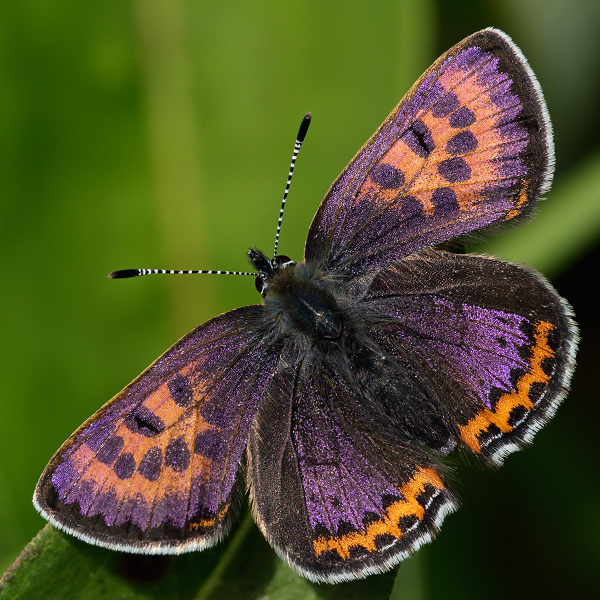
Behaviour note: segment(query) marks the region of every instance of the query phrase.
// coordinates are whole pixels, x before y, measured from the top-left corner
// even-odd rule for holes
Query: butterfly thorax
[[[334,341],[340,339],[343,333],[343,317],[341,309],[330,286],[308,265],[304,263],[297,264],[287,257],[279,256],[271,261],[261,252],[253,248],[249,252],[250,261],[259,271],[256,282],[257,288],[263,296],[265,308],[276,317],[276,322],[280,323],[286,333],[297,333],[305,335],[314,341]]]

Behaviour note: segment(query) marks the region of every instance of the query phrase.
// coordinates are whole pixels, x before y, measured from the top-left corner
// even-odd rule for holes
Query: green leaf
[[[333,585],[315,584],[299,576],[277,557],[253,523],[249,512],[226,541],[209,550],[177,556],[146,556],[125,554],[93,546],[67,535],[48,525],[31,542],[0,582],[0,598],[12,599],[23,598],[30,600],[56,598],[63,600],[106,598],[139,599],[242,600],[267,597],[285,600],[384,600],[390,597],[394,581],[395,571],[354,582]]]

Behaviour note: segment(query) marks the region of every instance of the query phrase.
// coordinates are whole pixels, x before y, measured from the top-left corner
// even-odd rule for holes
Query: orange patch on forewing
[[[101,463],[96,462],[86,473],[81,482],[89,481],[92,485],[97,487],[96,494],[101,494],[114,493],[120,504],[124,504],[130,499],[134,497],[142,497],[148,506],[152,506],[156,497],[157,486],[155,482],[150,482],[136,472],[131,478],[122,480],[117,477],[112,469]],[[102,485],[98,486],[98,479],[104,480]]]
[[[354,200],[355,204],[361,204],[366,198],[374,199],[383,206],[392,203],[406,193],[406,190],[410,183],[420,172],[426,160],[417,156],[401,139],[397,139],[386,153],[374,166],[385,164],[391,166],[400,170],[404,177],[404,182],[399,188],[385,188],[377,184],[368,176],[361,185]]]
[[[107,484],[110,485],[111,479],[117,479],[112,467],[96,459],[96,453],[83,443],[71,456],[69,459],[77,469],[80,477],[76,485],[80,486],[86,482],[90,484],[95,493],[100,493]]]
[[[69,458],[74,467],[78,470],[79,478],[76,485],[79,486],[89,483],[91,488],[97,493],[101,492],[107,480],[115,476],[111,467],[101,462],[95,458],[95,452],[83,443]]]
[[[476,76],[470,76],[460,81],[468,73],[452,71],[443,74],[439,80],[444,88],[456,94],[461,106],[467,106],[475,115],[475,123],[463,129],[450,127],[450,115],[440,118],[434,117],[431,110],[419,113],[415,116],[427,127],[432,137],[435,147],[427,158],[417,156],[400,137],[376,164],[388,164],[402,171],[406,182],[398,189],[383,189],[372,182],[369,177],[364,181],[355,200],[359,203],[366,195],[385,205],[397,201],[400,210],[402,194],[414,196],[422,203],[424,216],[431,217],[435,212],[435,206],[430,200],[436,188],[449,187],[455,192],[457,203],[462,212],[470,213],[481,210],[481,202],[484,197],[483,193],[496,181],[500,181],[499,164],[496,159],[502,156],[506,142],[498,128],[504,110],[494,105],[489,98],[490,90],[478,83]],[[469,130],[477,140],[477,148],[470,152],[458,155],[468,166],[471,172],[468,180],[451,183],[438,173],[440,162],[455,157],[446,151],[446,145],[451,138],[465,129]],[[511,218],[519,213],[523,203],[520,196],[515,211],[510,211],[504,218]]]
[[[82,444],[77,447],[75,451],[70,455],[69,460],[78,470],[84,470],[94,459],[96,453],[90,448],[86,444]]]
[[[213,478],[218,481],[222,476],[222,471],[223,465],[219,463],[216,463],[207,457],[206,456],[193,454],[191,464],[191,476],[196,479],[207,481]]]
[[[355,204],[360,204],[365,201],[366,198],[376,198],[378,203],[384,204],[388,204],[394,201],[398,196],[403,186],[399,189],[386,189],[373,182],[370,178],[367,178],[361,187],[358,195],[355,200]]]
[[[155,499],[176,493],[188,495],[193,478],[208,479],[216,467],[209,458],[194,454],[193,440],[198,431],[197,426],[209,426],[200,420],[198,408],[190,412],[170,429],[154,437],[147,437],[132,433],[122,422],[113,435],[123,437],[124,445],[118,456],[131,452],[137,469],[130,478],[120,479],[114,469],[114,464],[106,465],[95,458],[96,453],[83,443],[70,457],[76,467],[81,469],[82,481],[89,481],[98,494],[112,492],[123,502],[135,496],[141,496],[150,506],[155,503]],[[190,463],[187,469],[178,472],[164,464],[165,454],[169,442],[181,436],[184,440],[190,453]],[[158,447],[162,450],[163,463],[159,478],[155,481],[150,481],[137,472],[142,458],[151,447]]]
[[[422,121],[430,130],[435,146],[422,170],[408,188],[406,193],[413,194],[421,190],[434,190],[441,187],[449,187],[455,191],[459,207],[463,210],[471,210],[479,204],[479,193],[483,192],[497,177],[498,167],[493,161],[498,157],[503,140],[498,130],[493,128],[491,122],[476,128],[477,122],[472,126],[464,128],[472,132],[477,141],[477,147],[472,151],[465,154],[454,155],[447,152],[446,147],[450,139],[464,130],[451,128],[448,122],[449,117],[436,118],[429,112],[422,116]],[[461,158],[468,166],[470,170],[470,177],[464,181],[448,182],[438,171],[438,166],[444,161],[456,157]],[[470,188],[466,194],[466,184]]]
[[[203,528],[213,527],[221,522],[229,510],[230,506],[230,503],[227,503],[219,512],[216,517],[208,519],[201,519],[197,521],[189,523],[189,528],[196,530]]]
[[[521,210],[524,205],[528,200],[527,188],[530,180],[524,179],[521,184],[520,193],[516,205],[517,208],[512,210],[508,212],[505,218],[507,220],[513,219],[520,214]]]
[[[160,387],[150,394],[143,404],[149,411],[162,420],[167,428],[176,422],[193,404],[201,405],[208,399],[206,393],[206,386],[196,377],[192,377],[196,371],[191,364],[178,372],[184,377],[189,377],[194,383],[192,388],[193,392],[193,399],[190,405],[182,407],[177,405],[172,398],[168,388],[168,382],[163,383]]]
[[[425,510],[415,497],[424,490],[426,484],[430,484],[438,489],[444,489],[444,485],[441,479],[434,469],[429,468],[425,469],[419,468],[411,480],[399,489],[404,499],[395,501],[386,509],[386,513],[379,520],[366,524],[364,531],[351,533],[340,537],[333,536],[329,537],[321,536],[312,542],[317,558],[321,553],[333,550],[337,552],[341,558],[345,560],[349,559],[351,546],[360,546],[371,552],[376,551],[375,538],[379,535],[389,534],[398,539],[404,534],[398,524],[400,518],[414,515],[421,521],[425,514]]]
[[[419,176],[422,170],[427,163],[428,159],[421,157],[414,153],[402,139],[398,139],[390,148],[377,164],[389,164],[401,170],[404,176],[405,182],[401,189],[405,190],[415,178]]]
[[[199,411],[197,410],[181,420],[170,429],[168,435],[161,436],[161,442],[160,446],[163,453],[163,463],[161,473],[156,485],[156,493],[158,497],[164,497],[174,494],[179,494],[185,497],[189,497],[192,482],[191,471],[198,457],[194,453],[194,439],[195,435],[196,415],[199,419]],[[166,453],[169,443],[175,439],[182,437],[190,454],[190,462],[187,468],[181,471],[176,471],[170,466],[166,466],[165,461]]]
[[[113,435],[122,437],[124,440],[124,446],[120,453],[121,454],[128,452],[132,453],[137,465],[149,449],[154,446],[161,448],[164,458],[164,453],[169,442],[182,435],[187,440],[191,440],[188,447],[193,455],[193,437],[198,433],[210,428],[215,429],[203,419],[197,406],[187,408],[187,414],[179,416],[179,420],[172,424],[161,433],[153,437],[147,437],[143,435],[131,432],[123,421],[115,431]]]
[[[494,411],[485,408],[465,425],[460,427],[460,436],[464,443],[477,453],[482,451],[477,437],[492,424],[496,425],[502,432],[510,432],[513,428],[508,422],[513,409],[518,406],[522,406],[529,410],[533,409],[534,405],[529,396],[533,383],[545,383],[549,382],[549,376],[542,370],[542,363],[544,359],[552,357],[556,354],[548,345],[548,334],[554,327],[550,322],[539,321],[536,325],[534,337],[535,343],[532,349],[532,354],[529,369],[518,381],[515,391],[503,395],[499,398]]]

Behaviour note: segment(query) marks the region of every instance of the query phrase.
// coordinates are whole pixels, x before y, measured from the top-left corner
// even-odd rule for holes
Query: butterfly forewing
[[[236,479],[251,424],[277,361],[277,349],[268,344],[268,330],[261,326],[262,306],[250,306],[217,317],[188,334],[82,426],[59,450],[43,474],[36,490],[35,501],[42,513],[54,524],[88,541],[113,548],[142,553],[167,553],[204,548],[223,536],[231,522]]]
[[[453,237],[529,214],[540,194],[549,188],[553,165],[553,149],[551,131],[544,100],[536,80],[521,52],[504,33],[488,29],[471,36],[447,52],[425,73],[337,179],[322,202],[310,228],[305,249],[305,260],[320,262],[328,270],[358,272],[384,265],[425,247]]]

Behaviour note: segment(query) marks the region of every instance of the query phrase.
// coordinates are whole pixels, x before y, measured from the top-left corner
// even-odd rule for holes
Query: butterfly
[[[457,498],[447,481],[447,454],[460,447],[492,467],[523,446],[550,419],[567,392],[574,365],[578,334],[570,306],[541,275],[526,267],[485,256],[451,253],[444,244],[450,239],[525,219],[551,185],[554,157],[551,125],[541,89],[523,54],[504,32],[486,28],[455,45],[427,70],[330,187],[311,224],[302,262],[249,250],[262,302],[217,316],[187,334],[80,427],[55,454],[41,476],[33,497],[37,510],[55,526],[90,543],[131,553],[174,554],[211,547],[228,533],[247,485],[255,522],[279,556],[297,572],[315,582],[336,583],[386,571],[433,538],[446,516],[457,508]],[[306,132],[309,116],[303,122],[296,151]]]

